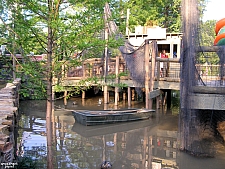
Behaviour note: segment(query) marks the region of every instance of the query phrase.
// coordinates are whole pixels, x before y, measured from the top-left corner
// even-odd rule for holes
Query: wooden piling
[[[67,90],[65,90],[64,93],[64,104],[66,107],[67,103]]]
[[[119,70],[119,56],[116,56],[116,64],[115,69],[116,79],[115,83],[118,84],[119,84],[119,76],[118,78]],[[117,85],[115,88],[115,105],[118,105],[119,97],[119,89]]]
[[[145,96],[146,109],[149,109],[149,40],[145,40],[145,92],[146,98]]]
[[[108,86],[106,84],[104,87],[104,104],[108,104]]]
[[[85,91],[82,91],[82,99],[85,99],[85,93],[86,95]]]
[[[152,49],[151,63],[151,67],[150,80],[149,92],[152,92],[153,90],[154,84],[155,70],[156,56],[158,55],[158,51],[157,44],[156,40],[153,40],[152,43],[151,47]],[[153,99],[149,99],[149,106],[147,107],[150,109],[152,109],[153,105]],[[149,98],[149,94],[148,93],[148,98]]]
[[[126,92],[123,92],[123,101],[126,101]]]
[[[131,107],[131,89],[132,88],[128,87],[128,108]]]

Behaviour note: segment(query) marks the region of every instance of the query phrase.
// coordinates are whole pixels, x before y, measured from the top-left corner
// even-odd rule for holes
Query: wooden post
[[[151,65],[151,69],[150,84],[150,89],[149,87],[150,92],[153,91],[154,84],[155,68],[155,62],[157,54],[158,56],[158,52],[157,43],[155,39],[153,42],[152,40],[152,46],[151,44],[152,48],[152,54]],[[150,99],[149,102],[149,107],[147,108],[152,109],[153,101],[153,99]],[[149,95],[148,96],[149,98]]]
[[[103,108],[104,106],[104,110],[108,110],[108,106],[109,108],[108,104],[104,104]]]
[[[106,84],[104,87],[104,104],[108,104],[108,86]]]
[[[128,87],[128,107],[131,107],[131,89],[132,88]]]
[[[145,99],[146,105],[146,109],[149,109],[149,40],[145,40],[145,95],[146,95]]]
[[[116,78],[116,82],[114,83],[119,84],[119,76],[118,78],[119,71],[119,56],[116,56],[116,63],[115,70]],[[115,105],[118,105],[119,97],[119,91],[118,93],[119,89],[116,85],[115,90]]]
[[[160,77],[160,70],[161,72],[160,67],[160,61],[157,61],[157,82],[159,83]],[[158,84],[158,85],[159,85],[159,84]]]
[[[174,46],[173,42],[170,41],[170,57],[168,58],[173,58],[174,48],[173,44]]]
[[[82,91],[82,99],[85,99],[85,93],[86,95],[85,91]]]
[[[90,71],[90,73],[89,77],[93,77],[93,63],[91,61],[90,66],[90,70],[89,68]]]
[[[64,93],[64,104],[66,107],[67,103],[67,90],[65,90]]]
[[[107,43],[108,39],[108,24],[106,19],[105,22],[105,36],[104,38],[106,42],[105,47],[104,56],[105,54],[104,67],[104,84],[105,82],[104,87],[104,104],[108,104],[108,90],[107,83],[108,67],[108,47]],[[106,9],[104,11],[105,19],[107,18]]]
[[[180,40],[177,45],[177,58],[180,58],[181,52],[180,50],[181,46]]]
[[[135,89],[132,89],[131,92],[132,96],[131,94],[131,100],[134,101],[135,99]]]
[[[86,67],[84,63],[83,62],[82,69],[83,73],[83,77],[87,76],[86,75]]]
[[[123,101],[126,101],[126,92],[123,92]]]

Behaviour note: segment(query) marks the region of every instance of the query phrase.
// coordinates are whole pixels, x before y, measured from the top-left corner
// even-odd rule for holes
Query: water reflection
[[[215,158],[206,159],[193,157],[177,150],[178,114],[172,111],[178,109],[171,109],[167,114],[157,111],[157,117],[152,119],[141,121],[125,123],[86,127],[76,123],[72,115],[69,111],[55,111],[54,127],[55,153],[55,168],[66,169],[99,169],[101,163],[106,160],[112,163],[114,169],[160,169],[164,168],[197,169],[222,169],[225,165],[225,149],[220,143],[215,144],[218,150]],[[21,146],[21,150],[20,154],[24,156],[29,155],[43,164],[39,164],[39,168],[46,168],[46,146],[45,113],[45,101],[27,101],[20,104],[20,112],[23,113],[21,117],[18,141]],[[72,109],[89,109],[93,110],[102,109],[103,105],[98,104],[99,98],[95,98],[84,100],[75,98],[68,101],[67,110]],[[144,103],[133,102],[133,107],[140,108],[144,106]],[[63,101],[59,101],[55,104],[59,107],[63,107]],[[126,107],[126,103],[122,103],[117,107],[122,108]],[[108,104],[109,108],[113,108],[114,104]],[[76,100],[76,104],[72,103]]]

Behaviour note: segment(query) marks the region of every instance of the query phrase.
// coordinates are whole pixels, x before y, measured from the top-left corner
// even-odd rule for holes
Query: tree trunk
[[[49,169],[53,169],[53,149],[52,144],[53,140],[52,135],[52,97],[52,79],[53,81],[52,72],[52,63],[53,45],[53,31],[50,23],[51,23],[52,18],[51,17],[52,14],[51,14],[53,6],[53,4],[52,0],[49,0],[49,14],[50,12],[48,31],[48,35],[47,54],[47,100],[46,119],[46,125],[47,143],[47,168]]]

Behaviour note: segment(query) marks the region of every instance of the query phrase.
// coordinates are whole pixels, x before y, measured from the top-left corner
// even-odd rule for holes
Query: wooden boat
[[[140,120],[148,119],[154,115],[155,110],[145,109],[126,109],[124,110],[98,110],[94,111],[88,110],[76,110],[72,111],[76,122],[80,123],[80,124],[88,126],[93,125],[107,124],[111,123],[124,122]]]

